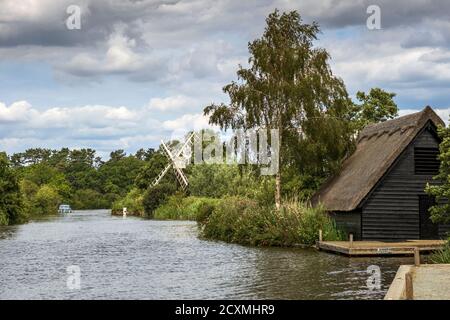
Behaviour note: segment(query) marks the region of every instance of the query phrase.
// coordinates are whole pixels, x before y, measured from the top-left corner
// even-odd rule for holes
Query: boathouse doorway
[[[430,218],[429,208],[435,204],[435,198],[427,195],[420,195],[419,198],[419,208],[420,230],[420,239],[439,239],[439,229],[438,224],[433,223]]]

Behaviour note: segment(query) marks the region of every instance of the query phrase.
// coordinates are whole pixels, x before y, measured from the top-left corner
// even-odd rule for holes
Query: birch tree
[[[298,140],[317,144],[319,148],[335,148],[339,158],[349,150],[349,108],[351,104],[343,81],[332,73],[329,63],[330,56],[325,49],[313,47],[313,43],[317,38],[320,31],[317,23],[307,24],[302,21],[300,14],[296,11],[281,13],[276,10],[266,18],[266,26],[262,36],[248,44],[249,54],[248,67],[240,66],[237,71],[237,80],[225,86],[223,90],[229,97],[229,103],[211,104],[204,109],[204,114],[210,116],[210,123],[220,125],[221,129],[254,128],[278,129],[280,137],[280,170],[291,162],[288,150],[292,142]],[[276,175],[275,201],[277,208],[280,208],[282,197],[282,176],[280,171]]]

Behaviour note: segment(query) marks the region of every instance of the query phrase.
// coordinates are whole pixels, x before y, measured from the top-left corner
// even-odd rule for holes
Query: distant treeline
[[[92,149],[69,150],[67,147],[60,150],[54,150],[39,148],[33,148],[20,153],[13,154],[8,157],[5,153],[1,153],[0,172],[0,191],[2,195],[0,199],[0,225],[16,223],[26,221],[30,217],[56,213],[59,203],[69,203],[73,209],[88,209],[111,208],[113,202],[126,195],[134,184],[136,178],[141,169],[151,159],[155,152],[153,149],[140,149],[134,154],[127,155],[122,149],[111,152],[109,160],[105,161],[96,155],[96,151]]]

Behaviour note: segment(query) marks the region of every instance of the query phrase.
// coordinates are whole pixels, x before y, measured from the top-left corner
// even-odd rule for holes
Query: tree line
[[[30,217],[56,213],[60,203],[69,203],[73,209],[90,209],[111,208],[113,202],[126,195],[134,184],[136,177],[141,169],[152,157],[155,153],[154,149],[140,149],[134,154],[127,155],[122,149],[111,152],[108,161],[102,160],[93,149],[70,150],[66,147],[59,150],[54,150],[42,148],[34,148],[18,153],[14,153],[8,157],[5,152],[0,155],[0,224],[9,224],[27,221]]]

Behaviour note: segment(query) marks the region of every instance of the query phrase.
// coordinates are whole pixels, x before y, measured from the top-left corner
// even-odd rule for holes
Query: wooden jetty
[[[350,238],[350,241],[318,241],[317,244],[318,249],[330,252],[351,256],[378,256],[401,255],[413,255],[416,247],[421,253],[425,253],[440,249],[444,246],[445,242],[444,240],[412,240],[400,242],[365,241],[353,241]]]

